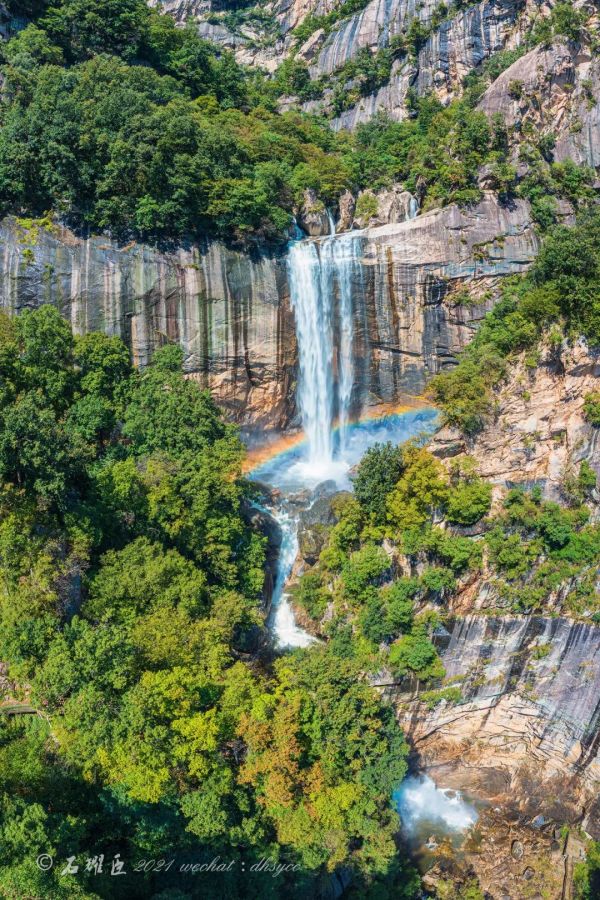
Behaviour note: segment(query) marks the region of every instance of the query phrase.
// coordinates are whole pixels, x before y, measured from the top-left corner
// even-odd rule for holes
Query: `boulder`
[[[353,225],[356,203],[354,196],[348,189],[340,196],[339,203],[339,218],[337,224],[337,231],[342,232],[347,231],[352,229]]]
[[[305,189],[304,194],[303,201],[298,212],[297,221],[302,230],[312,237],[319,237],[330,234],[331,230],[329,220],[325,206],[319,198],[314,190],[310,189]]]
[[[299,558],[310,566],[315,565],[325,544],[329,530],[339,519],[339,504],[343,499],[353,496],[348,492],[337,492],[337,493],[319,497],[310,507],[301,513],[298,533],[299,551]]]

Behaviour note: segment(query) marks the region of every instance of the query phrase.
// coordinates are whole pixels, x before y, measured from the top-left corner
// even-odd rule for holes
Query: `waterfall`
[[[343,458],[346,445],[346,432],[350,417],[354,374],[353,280],[358,273],[361,235],[358,231],[336,236],[332,225],[332,234],[319,240],[294,241],[290,246],[288,260],[291,301],[295,316],[299,356],[299,380],[297,396],[307,443],[307,464],[314,473],[326,474],[333,464]],[[339,424],[339,441],[335,444],[334,423],[336,416]]]

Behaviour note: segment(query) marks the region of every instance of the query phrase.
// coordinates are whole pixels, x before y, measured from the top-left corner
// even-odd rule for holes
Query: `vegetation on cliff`
[[[186,888],[181,864],[207,864],[217,856],[231,864],[226,873],[189,876],[192,897],[311,896],[317,881],[338,866],[348,866],[363,889],[400,879],[410,897],[411,876],[401,870],[393,837],[399,823],[391,807],[391,789],[405,774],[406,746],[392,712],[365,683],[357,662],[328,648],[288,656],[272,667],[259,659],[265,538],[246,523],[248,484],[239,476],[243,450],[235,431],[224,423],[209,394],[181,374],[182,351],[166,345],[143,373],[131,370],[127,348],[117,339],[94,333],[77,339],[52,306],[0,321],[0,658],[7,669],[4,704],[16,714],[0,716],[0,894],[18,897],[142,897]],[[285,867],[277,879],[269,871],[243,874],[264,857]],[[102,853],[107,861],[103,874],[85,868],[85,859]],[[178,857],[172,871],[140,866],[141,862]],[[128,874],[111,878],[109,861],[120,853]],[[43,852],[57,859],[53,872],[43,872],[34,861]],[[60,874],[70,856],[78,857],[79,872]]]
[[[470,436],[476,435],[494,414],[494,389],[505,377],[511,360],[519,353],[525,352],[531,355],[532,365],[536,364],[535,349],[542,339],[549,341],[559,355],[562,340],[576,340],[581,334],[592,348],[600,346],[600,213],[594,208],[582,214],[576,227],[558,226],[551,229],[531,270],[526,277],[508,279],[503,286],[501,299],[485,318],[473,341],[463,352],[456,368],[431,380],[431,394],[443,411],[447,422]],[[591,422],[595,422],[595,395],[590,395],[587,406],[587,414]]]
[[[395,677],[426,681],[443,679],[444,671],[431,640],[436,627],[475,578],[488,585],[488,612],[561,612],[600,620],[596,588],[596,562],[600,554],[600,526],[590,523],[589,501],[596,484],[596,474],[584,463],[563,505],[543,500],[539,488],[528,492],[514,488],[492,509],[492,486],[478,476],[473,459],[462,456],[446,467],[425,448],[412,443],[402,446],[376,445],[368,451],[357,469],[354,498],[342,498],[334,504],[338,522],[330,529],[318,563],[305,572],[294,591],[295,599],[332,646],[342,646],[372,672],[386,666]],[[450,685],[430,697],[431,702],[460,698]]]
[[[334,207],[344,189],[379,188],[398,182],[419,193],[425,209],[452,202],[468,205],[482,196],[476,177],[482,164],[489,165],[500,195],[515,191],[515,172],[508,163],[508,139],[501,120],[490,121],[474,108],[477,92],[472,84],[464,97],[445,108],[435,98],[408,95],[409,119],[398,124],[379,115],[352,135],[332,133],[323,120],[293,112],[278,114],[278,97],[283,91],[313,92],[305,67],[294,59],[287,60],[272,80],[239,66],[232,55],[199,38],[193,26],[182,29],[141,0],[113,3],[60,0],[29,10],[36,19],[3,46],[5,87],[0,108],[0,212],[40,216],[53,211],[71,225],[109,231],[117,236],[172,239],[200,232],[245,240],[251,236],[282,238],[307,188],[316,191],[321,202]],[[524,187],[541,223],[553,220],[547,194],[583,196],[589,180],[584,170],[575,175],[541,161]],[[380,78],[377,68],[363,72],[364,54],[351,63],[369,83]]]

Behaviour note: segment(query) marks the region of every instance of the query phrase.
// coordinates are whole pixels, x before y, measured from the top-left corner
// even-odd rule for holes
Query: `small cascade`
[[[275,636],[278,648],[285,649],[309,646],[315,639],[296,624],[294,614],[285,588],[298,553],[298,540],[297,521],[284,506],[283,507],[274,512],[281,530],[282,535],[277,576],[272,599],[272,610],[268,624]]]
[[[361,235],[357,231],[336,236],[334,222],[330,215],[331,234],[323,239],[296,241],[290,245],[288,261],[291,300],[296,320],[296,330],[299,352],[299,370],[298,400],[307,442],[307,467],[318,477],[327,478],[344,457],[347,430],[350,417],[355,368],[354,360],[353,283],[359,276],[360,264]],[[339,439],[333,434],[336,417],[339,425]]]
[[[425,775],[406,777],[394,795],[394,799],[401,816],[404,831],[411,837],[425,836],[435,829],[444,836],[450,833],[462,833],[477,822],[478,814],[474,806],[462,798],[461,792],[438,787],[430,777]]]

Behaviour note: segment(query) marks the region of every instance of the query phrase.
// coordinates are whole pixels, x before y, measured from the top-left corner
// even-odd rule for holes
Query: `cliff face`
[[[485,617],[474,615],[457,619],[452,632],[442,639],[442,656],[447,676],[461,689],[462,701],[451,708],[443,702],[433,711],[424,712],[418,703],[404,706],[404,722],[423,763],[462,767],[466,785],[488,791],[488,800],[502,796],[521,806],[522,811],[568,821],[580,815],[587,799],[594,795],[595,781],[600,777],[599,742],[600,706],[600,627],[559,618],[525,617]],[[576,775],[582,780],[579,793],[544,793],[540,785]],[[595,806],[589,810],[587,827],[600,836],[600,818]],[[529,780],[538,784],[537,792],[518,796],[514,785]]]
[[[504,48],[509,42],[523,7],[521,0],[485,0],[446,20],[432,33],[415,59],[404,57],[394,63],[389,81],[376,92],[367,96],[332,120],[332,127],[350,129],[369,119],[380,109],[384,109],[392,119],[403,119],[407,116],[406,101],[408,92],[411,87],[421,96],[433,91],[444,101],[450,100],[459,90],[464,76],[494,53]],[[413,4],[402,1],[390,4],[373,0],[363,12],[349,20],[329,37],[311,67],[312,77],[330,74],[356,55],[363,46],[375,51],[388,46],[392,37],[400,32],[414,17],[428,23],[437,4]],[[324,100],[306,104],[311,110],[327,109],[330,98],[326,91]]]
[[[166,252],[136,243],[123,247],[103,237],[79,238],[62,228],[25,227],[12,218],[0,224],[0,305],[14,312],[48,302],[56,304],[78,333],[96,329],[125,338],[138,365],[146,364],[155,348],[168,340],[178,341],[184,349],[186,371],[211,388],[233,421],[255,429],[280,429],[294,421],[297,352],[293,313],[290,304],[285,250],[244,253],[214,241]],[[525,202],[503,208],[490,196],[470,212],[451,207],[403,223],[364,230],[351,239],[356,257],[352,285],[357,367],[356,408],[421,391],[428,376],[443,367],[470,338],[474,327],[491,303],[497,278],[524,270],[538,248]],[[487,302],[469,308],[452,305],[453,287],[468,279],[490,290]]]
[[[537,47],[518,60],[496,79],[481,99],[479,108],[488,115],[500,114],[508,127],[517,136],[523,134],[549,134],[555,139],[554,158],[558,163],[570,158],[577,164],[586,164],[593,167],[600,165],[600,61],[589,49],[559,42],[549,48]],[[520,84],[520,91],[509,90],[511,84]]]
[[[580,463],[585,459],[600,477],[600,431],[585,420],[583,409],[585,396],[596,390],[600,376],[600,354],[579,341],[572,347],[565,343],[559,348],[543,348],[538,366],[532,369],[523,358],[513,369],[509,377],[499,390],[494,418],[474,442],[465,442],[454,429],[445,428],[438,432],[431,445],[433,452],[443,459],[467,452],[474,457],[481,475],[501,488],[539,485],[549,499],[559,500],[564,479],[578,469]]]

